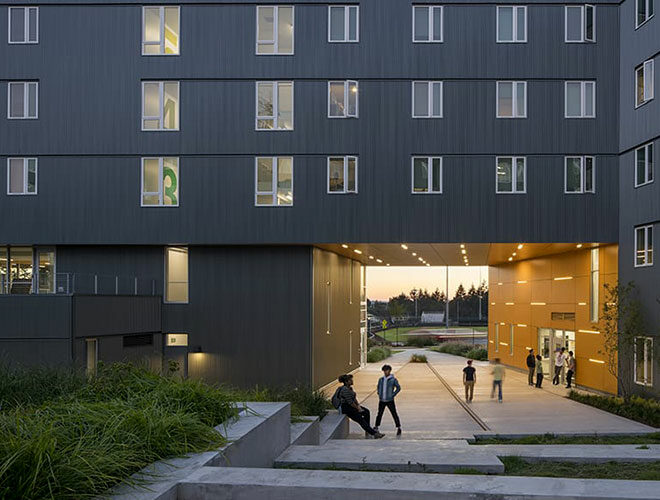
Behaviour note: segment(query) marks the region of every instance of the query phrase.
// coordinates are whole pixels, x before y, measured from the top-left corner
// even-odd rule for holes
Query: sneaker
[[[373,429],[377,432],[379,431],[379,427],[378,426],[374,426]]]
[[[371,435],[367,432],[365,430],[365,439],[367,439],[371,438]]]
[[[384,434],[380,433],[381,432],[376,432],[373,436],[374,439],[379,439],[384,437]]]
[[[400,427],[398,428],[397,429],[396,435],[399,436],[401,435],[402,431]]]

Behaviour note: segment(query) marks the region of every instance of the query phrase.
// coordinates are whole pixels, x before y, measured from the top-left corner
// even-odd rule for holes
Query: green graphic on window
[[[177,195],[178,193],[177,174],[174,168],[167,166],[163,166],[163,191],[164,189],[163,200],[164,204],[169,205],[177,205],[178,203]]]

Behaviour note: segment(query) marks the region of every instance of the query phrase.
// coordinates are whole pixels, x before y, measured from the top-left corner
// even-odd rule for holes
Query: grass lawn
[[[551,462],[529,463],[518,457],[499,457],[505,466],[505,476],[526,476],[587,479],[647,480],[660,481],[660,461],[641,463],[610,462],[598,464],[578,464],[570,462]]]
[[[423,329],[446,330],[446,327],[422,327],[419,326],[415,327],[401,327],[398,329],[399,341],[405,341],[406,337],[405,333],[415,330]],[[397,340],[397,328],[395,327],[380,332],[376,332],[376,335],[380,336],[386,339],[387,341],[392,342]],[[477,332],[487,332],[487,326],[478,326],[476,327],[450,327],[450,330],[455,328],[466,329],[473,329]]]
[[[556,436],[552,434],[535,435],[518,438],[502,438],[497,436],[489,438],[478,439],[474,444],[478,445],[493,444],[528,444],[532,445],[549,444],[555,445],[564,444],[606,444],[610,445],[623,444],[660,444],[660,432],[644,435],[618,436],[603,436],[599,435],[583,436]]]

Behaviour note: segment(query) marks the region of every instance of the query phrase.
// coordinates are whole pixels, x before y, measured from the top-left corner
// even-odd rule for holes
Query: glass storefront
[[[565,346],[566,352],[571,351],[575,352],[575,332],[567,330],[560,330],[548,328],[538,328],[538,351],[541,355],[544,375],[549,376],[554,370],[554,355],[556,351]]]

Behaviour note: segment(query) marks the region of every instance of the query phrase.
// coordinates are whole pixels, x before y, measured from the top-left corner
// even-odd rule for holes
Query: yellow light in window
[[[527,325],[525,324],[517,324],[518,327],[527,327]]]
[[[501,285],[500,286],[504,284],[502,282],[498,282],[497,285]]]
[[[495,305],[496,303],[495,302],[491,302],[491,305]]]
[[[601,364],[605,364],[605,361],[596,359],[589,358],[589,361],[594,363]]]
[[[500,345],[507,346],[510,344],[504,342],[500,342]]]
[[[571,276],[563,276],[561,277],[557,277],[553,279],[557,281],[562,280],[570,280],[574,278]]]
[[[585,302],[579,302],[578,305],[582,306],[586,306],[588,304]]]
[[[530,305],[537,306],[544,306],[547,304],[544,302],[531,302]]]
[[[512,302],[506,302],[505,305],[514,305],[514,303]]]
[[[588,330],[581,329],[577,331],[583,333],[596,334],[600,334],[600,331]]]
[[[525,280],[520,280],[516,282],[519,284],[525,284],[528,282]]]
[[[493,344],[494,342],[495,341],[489,340],[489,343]]]
[[[500,325],[505,325],[505,323],[504,322],[500,322]]]

